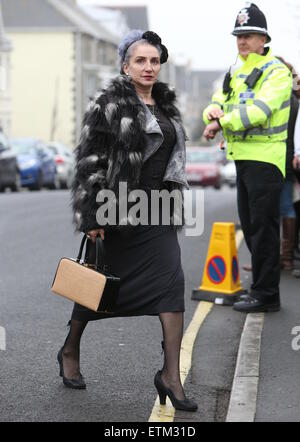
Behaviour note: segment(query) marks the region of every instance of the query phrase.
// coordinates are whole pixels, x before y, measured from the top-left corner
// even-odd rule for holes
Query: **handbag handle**
[[[99,271],[104,271],[105,269],[105,251],[104,244],[101,238],[102,237],[97,236],[96,239],[96,269]],[[82,239],[78,255],[76,261],[76,262],[80,263],[82,256],[84,246],[88,238],[89,237],[85,234]],[[99,264],[99,256],[101,256],[101,261]]]

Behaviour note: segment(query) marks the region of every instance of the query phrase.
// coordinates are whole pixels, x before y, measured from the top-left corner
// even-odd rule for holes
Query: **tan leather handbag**
[[[59,263],[51,290],[52,292],[75,302],[93,311],[97,312],[114,313],[115,311],[120,285],[120,278],[109,274],[105,270],[105,255],[104,244],[100,237],[96,237],[96,262],[94,266],[81,261],[83,249],[88,237],[84,234],[77,259],[66,258],[62,258]],[[101,256],[101,264],[99,261]]]

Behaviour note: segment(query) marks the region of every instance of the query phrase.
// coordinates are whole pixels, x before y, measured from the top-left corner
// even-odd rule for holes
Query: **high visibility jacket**
[[[251,53],[246,60],[240,57],[244,64],[233,74],[230,85],[232,89],[232,94],[225,94],[221,88],[213,97],[211,104],[204,110],[203,119],[206,125],[210,123],[207,117],[208,112],[217,107],[223,110],[225,115],[219,120],[228,146],[228,159],[239,160],[253,160],[271,163],[277,166],[285,177],[286,149],[287,131],[290,112],[290,101],[293,81],[291,73],[287,67],[275,57],[273,57],[270,48],[266,55]],[[262,69],[263,73],[253,88],[249,88],[245,82],[246,78],[251,74],[254,68]]]

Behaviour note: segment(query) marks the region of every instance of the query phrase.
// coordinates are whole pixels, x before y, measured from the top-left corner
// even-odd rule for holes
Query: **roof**
[[[126,17],[127,23],[130,29],[134,29],[149,30],[148,10],[147,6],[112,6],[114,7],[109,6],[110,9],[116,9],[121,11],[124,15]]]
[[[6,29],[9,28],[45,27],[66,28],[74,27],[73,23],[56,10],[47,0],[2,0],[3,21]]]
[[[115,36],[111,34],[89,16],[71,0],[2,0],[3,19],[5,28],[8,30],[41,29],[46,30],[53,29],[79,31],[93,36],[98,39],[118,44],[118,40]]]
[[[77,3],[82,10],[88,15],[100,24],[104,28],[109,32],[119,37],[121,41],[122,37],[128,33],[130,29],[129,29],[126,18],[123,13],[119,10],[91,5],[85,3],[85,0],[77,0]]]
[[[1,6],[1,2],[0,4],[0,51],[10,51],[12,48],[10,41],[6,38],[4,30],[2,14]]]

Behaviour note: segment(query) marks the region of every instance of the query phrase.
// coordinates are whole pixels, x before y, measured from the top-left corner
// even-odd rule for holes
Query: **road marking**
[[[181,346],[180,365],[180,375],[182,384],[183,386],[191,367],[193,347],[199,330],[201,326],[212,309],[214,303],[200,302],[194,314],[194,316],[189,326],[184,335]],[[175,414],[175,409],[167,396],[167,401],[165,406],[160,406],[159,397],[157,396],[149,421],[150,422],[173,422]]]
[[[182,341],[180,360],[180,375],[183,386],[191,366],[193,347],[200,328],[201,326],[212,309],[214,305],[213,303],[204,302],[200,302],[195,312],[191,323],[186,331]],[[167,398],[166,405],[162,406],[160,405],[159,396],[157,396],[151,415],[148,422],[173,422],[175,415],[175,409],[172,405],[168,397]],[[236,246],[238,250],[244,238],[242,230],[238,230],[236,233]]]
[[[232,388],[229,406],[227,414],[226,422],[254,422],[255,418],[259,377],[259,367],[261,343],[261,339],[264,321],[264,313],[258,314],[248,314],[245,323],[240,342],[236,368]],[[244,237],[242,230],[239,230],[236,235],[237,248],[239,248]]]
[[[242,242],[244,238],[244,236],[242,230],[238,230],[236,233],[236,245],[237,249],[239,249]]]
[[[0,349],[1,351],[5,351],[6,349],[6,332],[4,327],[0,327]]]
[[[264,313],[248,314],[245,323],[243,332],[241,337],[236,367],[229,406],[227,415],[226,422],[254,422],[255,418],[259,377],[259,370],[261,339],[264,321]]]

